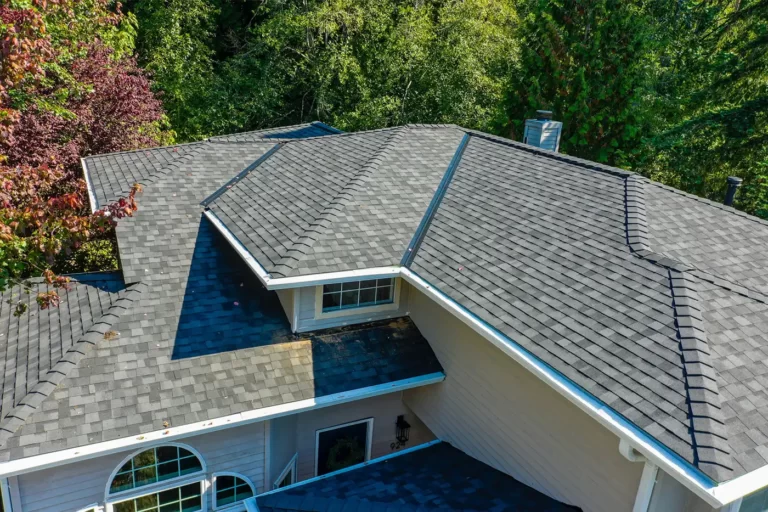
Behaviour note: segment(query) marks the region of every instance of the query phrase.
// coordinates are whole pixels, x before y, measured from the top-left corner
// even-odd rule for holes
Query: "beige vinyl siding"
[[[275,481],[280,475],[296,452],[297,426],[297,415],[291,415],[271,420],[270,429],[270,469],[269,488],[271,489]]]
[[[281,289],[275,291],[286,315],[288,321],[292,326],[293,320],[294,310],[294,304],[293,299],[294,289]]]
[[[409,306],[411,318],[429,342],[444,368],[447,378],[443,383],[404,392],[404,401],[439,438],[452,444],[468,454],[561,501],[582,507],[584,511],[620,512],[632,510],[642,471],[644,465],[627,461],[618,452],[619,439],[525,369],[419,291],[409,290]]]
[[[347,310],[349,314],[327,318],[316,319],[316,303],[317,287],[313,286],[294,289],[294,293],[300,293],[299,300],[299,310],[297,332],[303,332],[326,328],[362,323],[384,319],[401,317],[407,315],[408,296],[407,285],[403,282],[401,286],[398,308],[361,314],[356,314],[354,309]]]
[[[389,445],[395,441],[395,423],[398,415],[403,414],[412,426],[408,447],[415,446],[433,440],[435,435],[402,403],[400,392],[307,412],[297,415],[297,423],[298,479],[303,480],[315,476],[315,442],[316,430],[374,417],[371,458],[379,457],[393,452]]]
[[[41,471],[25,474],[18,477],[19,490],[23,512],[73,512],[95,503],[104,505],[106,488],[111,473],[125,458],[136,450],[73,463]],[[209,483],[214,472],[228,471],[240,473],[248,477],[257,487],[257,492],[263,491],[264,473],[264,423],[258,423],[188,438],[179,442],[197,449],[205,461]],[[212,494],[208,491],[209,501]]]

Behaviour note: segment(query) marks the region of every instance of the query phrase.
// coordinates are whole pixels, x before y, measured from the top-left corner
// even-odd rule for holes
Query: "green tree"
[[[768,219],[768,0],[742,0],[738,1],[697,1],[684,4],[685,11],[676,20],[675,26],[678,38],[666,57],[668,64],[659,77],[654,91],[661,100],[662,111],[657,118],[660,130],[650,136],[637,168],[653,178],[687,191],[719,201],[724,197],[727,175],[742,176],[744,183],[737,197],[736,207]]]
[[[514,38],[514,13],[507,1],[487,0],[406,2],[391,0],[330,0],[326,1],[267,1],[256,10],[253,27],[242,51],[221,66],[207,101],[209,118],[213,133],[321,119],[343,129],[365,129],[412,122],[454,122],[481,128],[488,126],[503,95],[504,86],[516,57]]]
[[[657,40],[653,31],[655,13],[649,6],[652,2],[625,0],[522,0],[519,4],[521,57],[520,66],[516,71],[498,127],[500,132],[513,138],[521,139],[524,120],[533,116],[538,109],[552,110],[564,124],[561,140],[561,151],[593,160],[623,165],[639,145],[645,120],[642,104],[643,91]]]

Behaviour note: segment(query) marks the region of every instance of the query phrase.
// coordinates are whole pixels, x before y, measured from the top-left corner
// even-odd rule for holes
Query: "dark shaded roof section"
[[[125,282],[137,283],[138,298],[112,328],[120,337],[96,342],[97,349],[86,353],[42,405],[0,449],[0,460],[17,459],[163,429],[164,422],[179,426],[279,404],[405,379],[442,371],[428,344],[408,319],[294,337],[275,292],[266,291],[247,266],[201,212],[200,202],[275,145],[271,142],[207,142],[160,170],[138,199],[141,207],[134,217],[123,219],[116,227]]]
[[[91,156],[83,159],[84,170],[89,178],[94,196],[96,210],[128,194],[134,183],[146,184],[152,180],[158,172],[177,159],[199,148],[204,143],[187,144]]]
[[[245,132],[212,137],[208,140],[215,142],[252,142],[264,139],[271,139],[276,141],[283,140],[291,140],[325,136],[330,135],[343,133],[342,131],[318,121],[311,123]]]
[[[398,265],[432,198],[463,135],[460,130],[453,128],[425,127],[419,128],[397,128],[294,142],[284,145],[235,183],[231,184],[206,205],[274,278],[337,271]],[[408,193],[403,195],[403,183],[407,183]]]
[[[32,281],[28,290],[16,285],[0,294],[0,350],[4,358],[0,420],[0,443],[4,443],[35,411],[40,411],[42,403],[75,368],[91,347],[111,337],[108,333],[118,319],[137,297],[136,291],[125,287],[119,272],[74,275],[68,288],[57,288],[60,299],[60,306],[41,310],[35,302],[38,293],[52,291],[53,287],[38,279]],[[15,304],[20,301],[27,304],[28,312],[14,317]]]
[[[577,511],[581,509],[557,501],[523,484],[511,477],[469,456],[447,443],[443,442],[416,451],[369,464],[360,468],[256,498],[260,512],[332,512],[346,510],[385,512],[446,510],[459,511],[521,511],[554,512]]]

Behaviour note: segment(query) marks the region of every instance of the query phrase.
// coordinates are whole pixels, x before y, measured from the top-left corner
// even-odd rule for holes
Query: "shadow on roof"
[[[288,322],[275,292],[267,291],[252,272],[204,216],[200,222],[172,354],[173,359],[189,358],[242,349],[282,343],[295,340]]]

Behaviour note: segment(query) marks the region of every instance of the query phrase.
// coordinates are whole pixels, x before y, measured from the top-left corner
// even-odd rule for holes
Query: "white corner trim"
[[[269,482],[272,469],[271,452],[271,438],[272,420],[268,420],[264,422],[264,461],[263,490],[269,490]],[[254,489],[254,495],[257,494],[257,489]],[[215,493],[214,495],[214,501],[215,499]]]
[[[294,288],[290,290],[292,297],[292,309],[291,328],[293,333],[297,333],[299,328],[299,323],[300,301],[302,290],[301,288]]]
[[[651,463],[646,462],[644,466],[637,493],[633,509],[633,512],[648,512],[648,511],[656,482],[658,471],[658,467]]]
[[[714,507],[720,507],[738,498],[734,495],[730,496],[724,495],[716,491],[717,484],[641,429],[627,420],[553,369],[528,352],[524,348],[491,327],[409,269],[403,268],[400,275],[416,288],[424,293],[543,381],[627,443],[650,461],[679,481],[698,496]],[[763,485],[768,484],[767,479]]]
[[[294,488],[332,477],[368,466],[410,453],[421,450],[442,442],[440,438],[426,443],[385,455],[374,459],[323,475],[313,477],[285,487],[268,491],[246,501],[246,503],[252,501],[256,506],[256,499],[260,497],[277,493]]]
[[[95,190],[92,183],[86,163],[85,158],[80,158],[82,168],[83,172],[84,178],[86,182],[90,208],[91,214],[97,210],[97,202],[95,194]]]
[[[0,481],[0,491],[2,499],[3,510],[8,511],[12,511],[14,510],[11,503],[11,496],[9,483],[7,478],[2,478]]]
[[[189,437],[243,425],[261,422],[266,420],[387,394],[441,382],[446,378],[442,371],[425,375],[334,394],[234,414],[202,422],[150,432],[142,435],[118,439],[16,460],[0,463],[0,478],[17,475],[128,450],[158,446]]]

